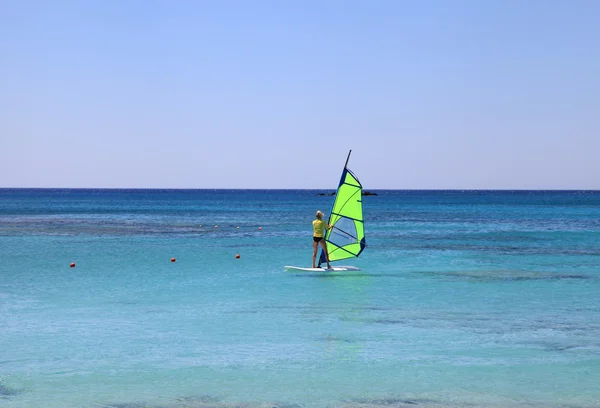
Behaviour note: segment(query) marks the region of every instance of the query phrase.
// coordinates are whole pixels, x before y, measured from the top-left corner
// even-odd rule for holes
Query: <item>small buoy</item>
[[[238,226],[235,228],[239,229],[241,227]]]
[[[171,262],[176,262],[176,258],[172,257],[174,258],[171,258]]]
[[[74,268],[75,267],[75,263],[73,261],[70,265],[71,268]]]
[[[262,227],[259,227],[258,230],[262,230]]]
[[[218,228],[218,225],[215,225],[215,228]]]
[[[237,258],[235,259],[237,259],[241,258],[240,257],[239,253],[238,255],[237,253],[235,257]]]

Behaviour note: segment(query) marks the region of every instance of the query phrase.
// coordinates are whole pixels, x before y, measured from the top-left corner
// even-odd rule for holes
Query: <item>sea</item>
[[[0,189],[0,408],[42,407],[113,408],[263,408],[526,407],[569,408],[600,407],[600,191],[428,191],[374,190],[363,198],[367,246],[359,258],[339,262],[362,269],[356,272],[289,272],[285,265],[312,266],[312,222],[316,209],[328,213],[332,204],[331,190],[290,190]]]

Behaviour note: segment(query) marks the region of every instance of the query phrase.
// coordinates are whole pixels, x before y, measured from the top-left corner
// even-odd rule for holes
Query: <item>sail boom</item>
[[[358,239],[355,236],[350,233],[347,232],[337,227],[332,227],[334,228],[338,231],[339,231],[344,234],[345,234],[350,237],[354,239]]]

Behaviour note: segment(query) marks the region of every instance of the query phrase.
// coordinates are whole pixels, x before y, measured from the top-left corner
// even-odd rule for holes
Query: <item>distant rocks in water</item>
[[[362,194],[362,196],[377,196],[378,194],[373,192],[367,191],[363,191]],[[336,194],[336,192],[333,192],[329,193],[318,193],[317,196],[335,196]]]

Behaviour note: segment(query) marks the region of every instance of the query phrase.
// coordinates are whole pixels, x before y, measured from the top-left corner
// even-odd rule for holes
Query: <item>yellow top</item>
[[[318,219],[316,219],[312,222],[314,231],[313,237],[324,237],[324,232],[327,227],[327,223],[325,221]]]

